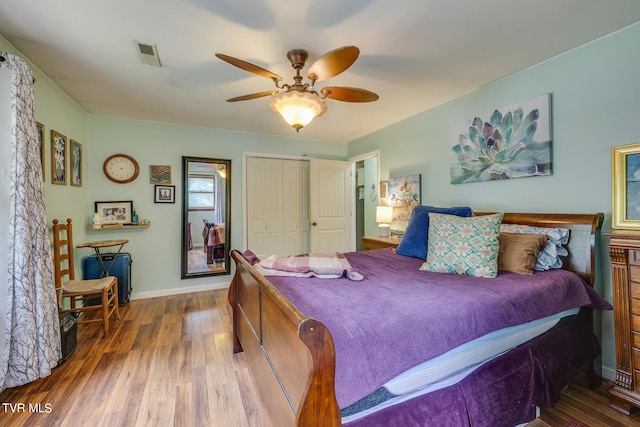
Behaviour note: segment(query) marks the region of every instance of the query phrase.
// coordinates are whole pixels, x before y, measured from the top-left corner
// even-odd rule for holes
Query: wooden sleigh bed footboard
[[[233,353],[243,352],[257,386],[261,400],[268,413],[273,426],[342,426],[341,415],[334,388],[336,359],[333,339],[328,329],[319,321],[304,314],[293,304],[268,280],[256,271],[240,252],[233,250],[231,254],[236,264],[236,272],[230,287],[228,297],[233,313]],[[503,222],[545,227],[562,227],[570,230],[570,238],[567,248],[569,252],[563,268],[576,272],[593,287],[595,279],[595,246],[597,232],[602,223],[603,215],[538,214],[505,213]],[[593,386],[598,382],[592,366],[587,370],[586,385]],[[583,310],[583,314],[590,317],[591,310]]]
[[[234,353],[244,351],[245,357],[257,384],[261,398],[274,426],[341,426],[341,417],[334,390],[335,363],[335,353],[333,341],[329,332],[323,324],[315,319],[307,317],[284,297],[271,283],[253,269],[250,263],[235,249],[231,254],[236,263],[236,272],[229,291],[229,299],[233,312]]]

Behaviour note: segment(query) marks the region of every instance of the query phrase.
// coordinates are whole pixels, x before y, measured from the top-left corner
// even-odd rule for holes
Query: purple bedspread
[[[553,406],[559,399],[562,391],[583,366],[599,354],[599,343],[582,316],[571,316],[562,320],[555,328],[507,353],[484,364],[467,377],[452,386],[414,398],[401,404],[383,409],[360,419],[344,424],[345,427],[396,427],[419,426],[457,427],[469,426],[480,427],[510,427],[533,420],[536,416],[535,406]]]
[[[389,380],[408,369],[445,352],[463,343],[495,330],[529,321],[575,307],[610,309],[610,305],[575,274],[562,270],[536,272],[532,277],[503,272],[493,279],[420,271],[421,260],[392,253],[390,248],[345,254],[353,268],[364,275],[364,280],[356,282],[345,279],[329,279],[282,277],[269,277],[270,281],[305,314],[321,321],[331,331],[336,351],[336,394],[340,408],[344,408],[376,390]]]

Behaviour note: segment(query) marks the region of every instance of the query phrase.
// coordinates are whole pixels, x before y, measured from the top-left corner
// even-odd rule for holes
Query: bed
[[[592,289],[595,277],[595,240],[604,215],[505,213],[501,223],[567,229],[570,236],[562,268],[530,276],[551,286],[544,294],[552,294],[566,306],[553,309],[568,314],[540,334],[470,367],[464,366],[433,386],[410,388],[399,397],[387,388],[403,372],[424,359],[444,359],[461,344],[494,331],[495,327],[478,310],[493,304],[507,307],[499,317],[505,317],[509,327],[543,317],[528,308],[534,304],[551,313],[554,301],[544,301],[536,296],[533,304],[523,296],[515,296],[506,303],[497,296],[503,292],[493,285],[512,289],[524,279],[517,273],[500,273],[496,280],[420,271],[421,260],[396,254],[387,249],[346,254],[349,262],[366,278],[362,281],[264,277],[247,257],[235,249],[231,254],[236,264],[236,272],[229,290],[229,300],[233,314],[233,353],[243,351],[272,424],[276,426],[330,426],[493,425],[515,425],[536,418],[536,405],[553,405],[571,378],[576,376],[587,386],[596,386],[599,378],[594,372],[593,361],[599,354],[599,346],[592,332],[591,309],[611,309]],[[450,312],[462,312],[463,319],[446,318],[443,325],[426,320],[414,323],[414,315],[403,304],[420,298],[408,296],[412,289],[396,288],[397,284],[411,283],[411,277],[427,277],[430,285],[419,284],[422,293],[428,287],[447,300],[431,307],[425,301],[425,312],[448,316]],[[455,295],[455,289],[465,289],[465,280],[473,280],[482,297],[465,297],[465,290]],[[385,280],[377,271],[378,267],[394,273],[394,277]],[[395,317],[391,312],[409,314],[410,318]],[[461,308],[463,302],[472,304],[471,309]],[[516,292],[527,292],[527,285]]]

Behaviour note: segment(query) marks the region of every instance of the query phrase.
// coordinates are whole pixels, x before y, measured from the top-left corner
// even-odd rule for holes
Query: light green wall
[[[422,173],[422,203],[440,206],[468,205],[477,210],[490,210],[530,212],[605,213],[605,231],[611,227],[611,146],[640,142],[636,124],[640,115],[640,58],[637,47],[640,43],[640,23],[616,33],[478,89],[466,95],[350,143],[348,152],[351,157],[377,149],[381,151],[381,179],[415,173]],[[552,94],[553,157],[553,176],[457,185],[450,185],[448,163],[450,147],[449,127],[452,123],[544,94]],[[605,312],[601,318],[604,375],[611,378],[615,364],[613,317],[612,312]],[[602,238],[599,247],[599,279],[596,288],[611,302],[612,293],[607,245],[608,239]]]
[[[89,138],[92,143],[92,152],[89,162],[90,193],[84,209],[92,214],[95,201],[132,200],[140,219],[146,218],[151,221],[151,228],[139,230],[125,230],[91,231],[92,239],[107,238],[123,238],[131,241],[122,249],[131,253],[133,261],[132,272],[133,292],[147,296],[176,291],[189,287],[225,287],[230,281],[232,276],[219,276],[181,280],[180,275],[182,175],[181,156],[189,156],[231,159],[232,180],[231,209],[231,248],[243,249],[243,153],[262,153],[331,158],[346,158],[347,145],[291,138],[286,138],[163,123],[93,116],[89,116]],[[102,169],[104,160],[114,153],[124,153],[132,156],[138,161],[141,170],[139,178],[128,184],[115,184],[105,177]],[[153,186],[149,181],[149,165],[170,165],[172,169],[172,179],[176,189],[176,204],[154,204],[153,199]],[[84,222],[91,220],[89,215]]]

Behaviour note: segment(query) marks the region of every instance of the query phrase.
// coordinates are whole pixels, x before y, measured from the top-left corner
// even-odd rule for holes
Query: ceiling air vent
[[[155,45],[148,44],[135,41],[136,46],[140,60],[146,64],[160,67],[161,65],[157,50],[157,46]]]

